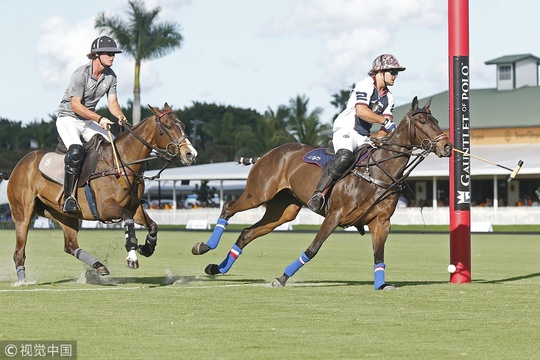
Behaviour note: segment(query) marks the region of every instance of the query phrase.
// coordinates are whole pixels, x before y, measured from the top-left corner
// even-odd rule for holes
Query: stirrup
[[[317,212],[324,206],[325,200],[324,195],[320,192],[318,191],[314,193],[310,199],[307,204],[307,207],[311,210],[315,212]]]
[[[63,206],[63,212],[66,213],[74,213],[78,212],[78,205],[77,201],[74,197],[70,196],[71,197],[66,198]]]

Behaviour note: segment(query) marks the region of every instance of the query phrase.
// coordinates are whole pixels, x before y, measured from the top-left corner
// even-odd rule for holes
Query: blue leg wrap
[[[385,269],[386,265],[383,263],[379,263],[374,265],[374,289],[378,291],[380,287],[385,284]]]
[[[302,255],[287,267],[284,272],[287,276],[291,277],[292,276],[306,263],[310,260],[306,255],[305,253],[302,253]]]
[[[241,250],[236,244],[234,244],[231,249],[229,253],[225,259],[218,267],[219,270],[221,274],[224,274],[228,272],[238,257],[242,252],[242,248]]]
[[[215,249],[219,243],[219,242],[224,231],[228,223],[227,220],[226,220],[222,218],[218,218],[216,225],[211,236],[207,242],[206,245],[210,247],[211,249]]]

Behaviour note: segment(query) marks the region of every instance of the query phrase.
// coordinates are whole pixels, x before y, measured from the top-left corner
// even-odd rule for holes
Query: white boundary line
[[[40,288],[26,289],[22,288],[16,289],[0,289],[0,293],[29,292],[73,292],[96,291],[110,291],[131,290],[150,289],[150,287],[136,286],[124,287],[126,286],[100,287],[100,284],[92,284],[99,287],[87,288],[70,288],[62,289]],[[189,283],[182,283],[181,282],[160,286],[154,289],[200,289],[223,288],[246,287],[265,287],[272,288],[271,283],[263,283],[249,284],[251,283],[235,284],[209,285],[189,285]],[[309,287],[332,286],[338,286],[334,283],[321,283],[313,284],[291,283],[286,285],[287,288],[298,287]]]
[[[17,292],[66,292],[89,291],[101,291],[124,290],[134,290],[141,289],[144,287],[138,286],[134,287],[108,287],[86,288],[82,288],[78,289],[74,288],[70,289],[54,289],[46,288],[24,289],[0,289],[0,293]],[[34,286],[36,285],[31,285]]]

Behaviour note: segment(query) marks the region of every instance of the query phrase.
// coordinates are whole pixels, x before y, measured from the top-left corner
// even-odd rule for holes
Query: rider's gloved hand
[[[387,132],[392,132],[395,130],[396,126],[392,119],[386,118],[382,125]]]
[[[108,119],[104,117],[101,117],[98,122],[99,125],[105,130],[109,130],[111,125],[113,125],[113,122]]]

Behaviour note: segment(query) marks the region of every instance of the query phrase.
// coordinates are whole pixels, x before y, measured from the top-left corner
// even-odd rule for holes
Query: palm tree
[[[104,12],[97,15],[95,23],[95,28],[105,31],[108,35],[114,37],[123,51],[135,59],[134,95],[132,120],[134,125],[141,121],[140,91],[140,74],[141,62],[144,60],[151,60],[160,58],[180,47],[183,39],[182,35],[178,32],[179,25],[175,23],[163,22],[156,25],[156,20],[161,9],[159,6],[147,12],[143,2],[139,0],[128,1],[131,8],[128,13],[130,18],[127,22],[123,20],[118,16],[107,17]]]
[[[346,108],[347,104],[347,102],[351,93],[351,90],[341,90],[341,91],[332,95],[333,99],[330,103],[332,105],[339,111],[335,114],[333,118],[334,119]],[[354,89],[354,85],[353,83],[353,87]]]
[[[308,107],[309,99],[305,95],[303,96],[297,95],[295,99],[290,99],[288,125],[288,127],[297,142],[304,143],[313,146],[325,146],[330,134],[330,126],[327,124],[321,124],[320,119],[320,115],[323,110],[319,107],[315,108],[312,112],[308,113]]]
[[[221,119],[211,119],[209,122],[202,125],[202,131],[208,135],[209,139],[205,144],[205,151],[209,158],[205,160],[212,162],[217,162],[230,161],[235,158],[236,140],[236,133],[245,131],[243,128],[249,125],[243,125],[238,128],[235,124],[235,116],[227,110]]]
[[[237,151],[237,156],[259,156],[278,146],[286,143],[295,141],[294,137],[286,130],[287,120],[289,113],[289,109],[281,104],[275,113],[270,107],[261,118],[257,120],[257,125],[254,129],[250,128],[244,128],[243,131],[239,131],[236,137],[236,141],[239,147]]]

